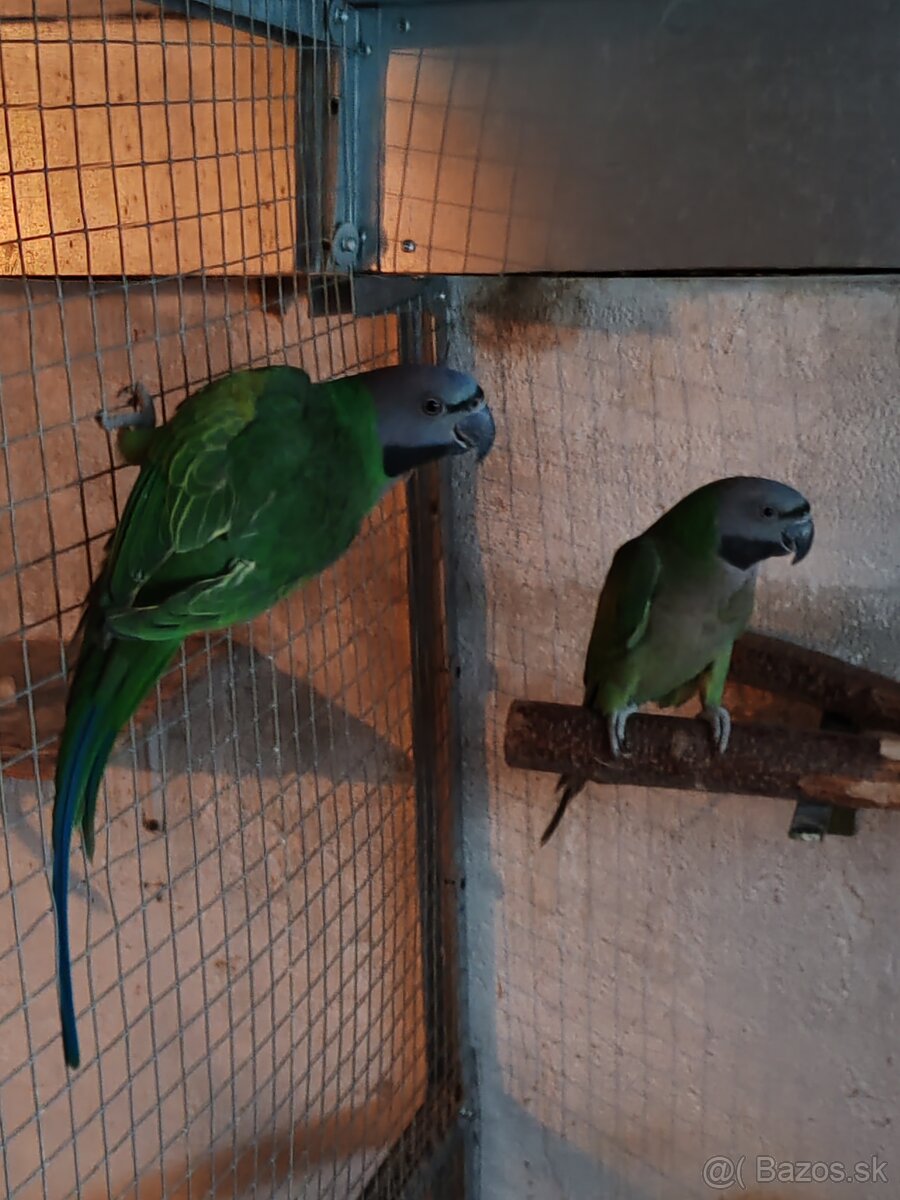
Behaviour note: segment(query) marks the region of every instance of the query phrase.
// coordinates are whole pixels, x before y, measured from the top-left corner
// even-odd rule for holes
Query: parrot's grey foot
[[[700,717],[709,724],[712,730],[715,747],[719,754],[724,754],[729,743],[732,723],[730,715],[727,709],[721,706],[704,707]]]
[[[131,411],[114,414],[107,413],[105,410],[98,414],[98,421],[107,432],[111,433],[121,429],[155,429],[156,419],[155,407],[151,397],[143,383],[138,382],[131,386],[124,387],[119,393],[120,396],[127,395],[131,397]]]
[[[614,759],[618,759],[628,754],[622,749],[627,721],[632,714],[637,711],[638,705],[629,705],[615,711],[607,718],[607,730],[611,753]]]

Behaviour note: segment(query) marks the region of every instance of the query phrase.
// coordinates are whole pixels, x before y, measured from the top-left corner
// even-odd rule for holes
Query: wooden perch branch
[[[749,631],[735,643],[730,672],[732,680],[788,698],[808,702],[824,711],[841,714],[861,729],[900,732],[900,683],[871,671],[775,637]]]
[[[626,733],[627,758],[611,760],[603,717],[579,707],[550,703],[514,701],[508,713],[504,753],[508,766],[554,773],[580,772],[595,782],[767,796],[794,801],[814,800],[856,808],[900,809],[900,737],[890,735],[846,734],[751,724],[734,724],[725,756],[714,752],[708,726],[699,720],[636,713],[629,720]]]

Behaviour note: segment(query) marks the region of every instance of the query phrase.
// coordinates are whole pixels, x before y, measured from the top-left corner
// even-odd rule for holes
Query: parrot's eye
[[[438,398],[432,397],[428,397],[423,401],[422,409],[425,414],[431,416],[436,416],[444,413],[444,404]]]
[[[776,517],[776,510],[771,506],[765,506],[762,511],[763,518],[770,519]]]

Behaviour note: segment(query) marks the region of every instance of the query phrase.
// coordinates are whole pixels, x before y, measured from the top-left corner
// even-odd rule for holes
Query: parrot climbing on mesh
[[[492,447],[496,426],[481,389],[470,376],[444,367],[399,366],[316,384],[300,369],[280,366],[234,373],[188,397],[168,422],[156,427],[152,401],[139,385],[134,394],[141,413],[100,419],[108,431],[118,427],[122,456],[141,468],[81,618],[81,647],[67,696],[66,719],[57,760],[52,828],[52,888],[57,928],[59,1002],[65,1059],[70,1068],[79,1066],[67,915],[71,834],[79,826],[87,856],[92,858],[97,793],[115,738],[166,668],[185,637],[253,619],[301,583],[323,571],[346,551],[369,511],[396,481],[418,465],[474,450],[480,461]]]
[[[611,754],[619,758],[628,717],[643,704],[651,701],[662,707],[678,707],[698,691],[719,753],[727,749],[732,721],[722,702],[734,642],[750,622],[759,563],[771,557],[793,554],[795,565],[809,553],[815,531],[808,501],[790,486],[763,478],[733,477],[712,482],[690,493],[639,536],[617,549],[600,594],[584,667],[584,706],[605,715]],[[555,831],[570,800],[586,785],[582,775],[561,776],[557,788],[562,795],[541,840],[544,845]]]

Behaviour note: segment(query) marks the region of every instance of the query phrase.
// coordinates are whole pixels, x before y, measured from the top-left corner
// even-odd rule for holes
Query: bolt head
[[[397,26],[400,33],[409,33],[411,29],[411,23],[409,19],[405,18],[402,18],[398,21]]]
[[[341,243],[341,249],[347,253],[355,253],[358,249],[358,241],[356,237],[348,235],[342,238]]]
[[[336,20],[342,24],[348,23],[349,19],[349,11],[345,8],[341,8],[336,11]]]
[[[406,253],[412,253],[416,251],[417,245],[415,241],[411,239],[404,239],[401,244],[402,251]]]

